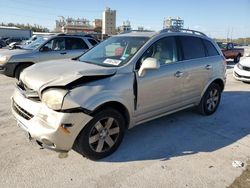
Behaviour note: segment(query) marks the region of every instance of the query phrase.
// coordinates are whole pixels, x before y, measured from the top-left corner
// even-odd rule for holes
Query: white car
[[[246,54],[246,58],[238,63],[234,66],[234,70],[233,75],[235,79],[241,81],[245,82],[249,82],[250,84],[250,53],[248,54]]]

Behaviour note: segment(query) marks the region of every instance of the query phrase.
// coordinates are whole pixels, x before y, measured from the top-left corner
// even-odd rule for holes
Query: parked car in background
[[[9,38],[5,40],[6,44],[8,45],[12,43],[20,43],[23,41],[21,39],[15,38]]]
[[[1,39],[0,40],[0,48],[7,46],[6,45],[5,41]]]
[[[246,54],[246,58],[244,59],[234,66],[234,68],[233,75],[235,79],[241,81],[250,83],[250,54]]]
[[[38,37],[35,35],[33,35],[30,39],[22,41],[23,42],[14,42],[8,45],[8,46],[10,50],[15,49],[20,49],[25,48],[25,46],[35,41],[40,38],[49,38],[49,36],[44,36],[46,35]]]
[[[27,67],[39,62],[50,60],[70,58],[74,58],[79,56],[85,51],[91,48],[98,43],[95,39],[90,36],[68,35],[62,34],[61,34],[47,38],[45,37],[40,37],[31,43],[27,45],[21,46],[21,49],[11,50],[0,53],[0,73],[10,77],[14,77],[18,79],[21,72]]]
[[[36,64],[24,70],[21,75],[12,98],[12,111],[20,127],[28,133],[30,139],[36,140],[39,145],[66,154],[72,147],[84,156],[94,160],[108,156],[118,148],[123,138],[126,129],[153,119],[191,107],[197,107],[200,113],[207,115],[213,114],[219,106],[221,96],[225,83],[226,62],[222,53],[214,41],[200,32],[189,30],[174,31],[166,29],[159,32],[133,32],[115,36],[107,39],[78,58],[45,62]]]
[[[237,63],[241,60],[239,59],[244,56],[244,48],[236,48],[234,47],[234,43],[227,43],[217,42],[217,43],[221,49],[226,59],[234,59],[234,62]]]

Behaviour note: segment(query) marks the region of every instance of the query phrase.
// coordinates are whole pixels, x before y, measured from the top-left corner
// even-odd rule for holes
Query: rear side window
[[[182,36],[180,37],[179,37],[181,45],[182,45],[183,57],[184,61],[185,60],[200,58],[204,57],[206,56],[204,46],[201,39],[197,37]]]
[[[219,55],[219,54],[217,50],[211,42],[207,40],[203,40],[205,46],[207,51],[207,55],[210,56],[214,56]]]
[[[93,39],[88,39],[89,42],[94,46],[98,43]]]
[[[69,50],[75,50],[84,49],[88,49],[88,47],[86,43],[81,39],[79,38],[66,38],[66,49]]]

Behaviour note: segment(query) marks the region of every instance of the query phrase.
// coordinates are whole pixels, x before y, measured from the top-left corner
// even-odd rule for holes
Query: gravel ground
[[[229,62],[226,88],[223,94],[221,104],[218,110],[214,115],[207,117],[201,116],[191,109],[176,113],[138,126],[128,131],[121,146],[113,155],[98,162],[94,162],[84,158],[74,151],[69,152],[69,157],[65,159],[59,159],[56,153],[45,149],[40,149],[37,145],[29,143],[25,138],[23,131],[18,127],[10,112],[10,97],[13,91],[14,80],[0,75],[0,149],[0,187],[86,187],[90,188],[95,187],[134,187],[138,188],[143,187],[214,187],[226,187],[232,184],[236,177],[240,176],[245,168],[236,168],[232,167],[232,161],[239,160],[245,163],[250,159],[250,118],[249,114],[250,94],[250,84],[235,81],[232,77],[232,70],[233,64]]]

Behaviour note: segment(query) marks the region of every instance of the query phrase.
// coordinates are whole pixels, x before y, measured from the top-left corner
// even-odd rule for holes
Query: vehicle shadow
[[[250,92],[233,92],[224,92],[222,98],[221,104],[216,113],[210,116],[204,116],[200,115],[193,110],[187,110],[170,115],[138,126],[128,131],[119,149],[115,153],[100,161],[109,162],[125,162],[145,160],[167,160],[173,157],[175,157],[195,154],[201,152],[212,152],[232,144],[250,134],[250,118],[249,113],[247,110],[250,103]]]

